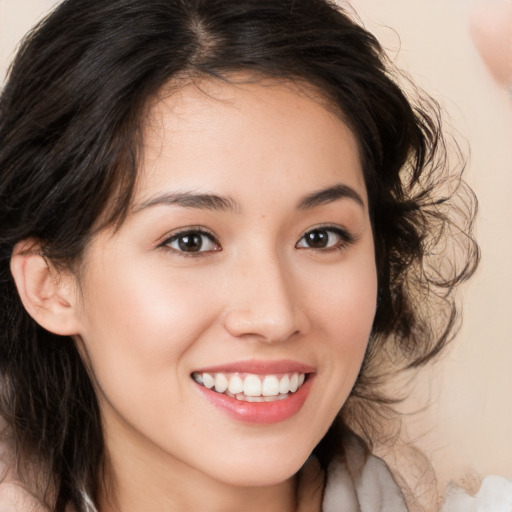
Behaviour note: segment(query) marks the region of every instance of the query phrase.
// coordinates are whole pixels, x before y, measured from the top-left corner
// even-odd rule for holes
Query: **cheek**
[[[356,258],[342,271],[336,269],[330,274],[326,274],[323,279],[324,286],[320,286],[308,293],[310,309],[315,311],[315,317],[317,324],[317,329],[321,329],[327,342],[325,349],[324,357],[332,369],[332,375],[341,380],[340,386],[344,388],[351,388],[359,372],[371,332],[376,310],[377,282],[375,263],[372,252],[364,252],[361,258]]]
[[[309,307],[316,310],[316,314],[327,329],[337,331],[342,338],[353,339],[356,343],[363,335],[369,335],[376,311],[377,281],[375,261],[372,251],[359,251],[344,266],[336,267],[329,269],[310,282],[302,285],[307,292]],[[352,336],[347,335],[352,332]]]
[[[117,260],[117,265],[112,272],[101,271],[90,277],[84,299],[83,318],[83,341],[97,379],[124,380],[129,387],[133,383],[143,387],[147,376],[167,378],[169,367],[178,368],[182,357],[216,316],[213,303],[206,300],[197,300],[203,294],[198,288],[189,286],[175,274],[171,277],[160,271],[157,266],[128,265],[123,265],[122,260]]]
[[[170,419],[180,407],[191,407],[187,400],[190,384],[190,355],[197,347],[198,341],[218,315],[213,301],[199,299],[206,291],[191,286],[174,272],[163,272],[158,265],[138,265],[131,259],[131,265],[123,265],[123,261],[118,259],[116,268],[111,273],[101,270],[90,276],[84,299],[84,331],[82,337],[83,348],[106,422],[111,430],[116,431],[118,419],[136,426],[151,438],[159,439],[162,432],[167,432],[171,438],[176,425]]]

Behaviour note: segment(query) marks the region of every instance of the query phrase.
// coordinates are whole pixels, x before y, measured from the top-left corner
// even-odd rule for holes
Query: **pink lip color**
[[[266,361],[252,360],[224,364],[206,368],[197,369],[193,373],[249,373],[258,375],[267,374],[294,373],[312,373],[316,370],[308,365],[291,360]]]
[[[249,361],[242,364],[230,364],[199,370],[198,373],[211,372],[266,374],[274,374],[291,372],[308,373],[308,377],[304,383],[295,393],[291,393],[287,398],[270,402],[250,402],[242,401],[214,391],[195,382],[197,388],[209,402],[223,411],[236,420],[247,423],[260,424],[273,424],[287,420],[299,412],[306,400],[314,380],[314,373],[311,367],[292,361],[262,362]]]
[[[206,398],[209,402],[223,410],[236,420],[247,423],[260,424],[274,424],[289,419],[300,411],[309,393],[313,379],[310,376],[297,392],[291,394],[288,398],[271,402],[249,402],[241,401],[208,389],[196,383],[198,389]]]

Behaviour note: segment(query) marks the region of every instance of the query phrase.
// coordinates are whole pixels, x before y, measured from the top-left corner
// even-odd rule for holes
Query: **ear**
[[[24,240],[16,245],[11,260],[11,271],[22,302],[27,311],[37,323],[50,332],[60,335],[74,335],[79,333],[80,329],[77,313],[76,279],[70,272],[60,271],[43,256],[40,245],[33,240]]]

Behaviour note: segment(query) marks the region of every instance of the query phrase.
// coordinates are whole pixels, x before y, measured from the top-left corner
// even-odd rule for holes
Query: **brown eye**
[[[202,236],[198,234],[189,234],[191,235],[186,235],[179,237],[177,241],[180,250],[187,252],[198,252],[202,249],[203,243]]]
[[[320,229],[314,230],[309,232],[304,235],[304,241],[307,246],[312,248],[319,249],[327,247],[329,244],[329,234],[327,230]]]
[[[218,244],[210,234],[202,231],[192,231],[185,231],[174,235],[164,242],[165,246],[175,251],[182,253],[195,253],[210,252],[219,250],[220,248]]]
[[[336,227],[325,227],[313,229],[305,233],[296,245],[297,248],[307,248],[317,250],[325,250],[343,247],[353,242],[354,240],[353,236],[351,235],[343,229]]]

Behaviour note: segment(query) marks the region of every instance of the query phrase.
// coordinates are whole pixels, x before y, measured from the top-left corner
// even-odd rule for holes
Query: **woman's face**
[[[145,132],[144,161],[131,212],[119,230],[99,233],[88,246],[79,283],[78,343],[92,373],[99,397],[108,449],[115,468],[133,472],[152,471],[160,478],[171,478],[175,473],[200,475],[232,485],[269,485],[285,481],[299,469],[326,431],[351,391],[364,355],[375,312],[376,276],[373,241],[364,182],[355,138],[345,124],[311,95],[301,94],[290,85],[266,83],[233,86],[214,80],[184,87],[154,105]]]

